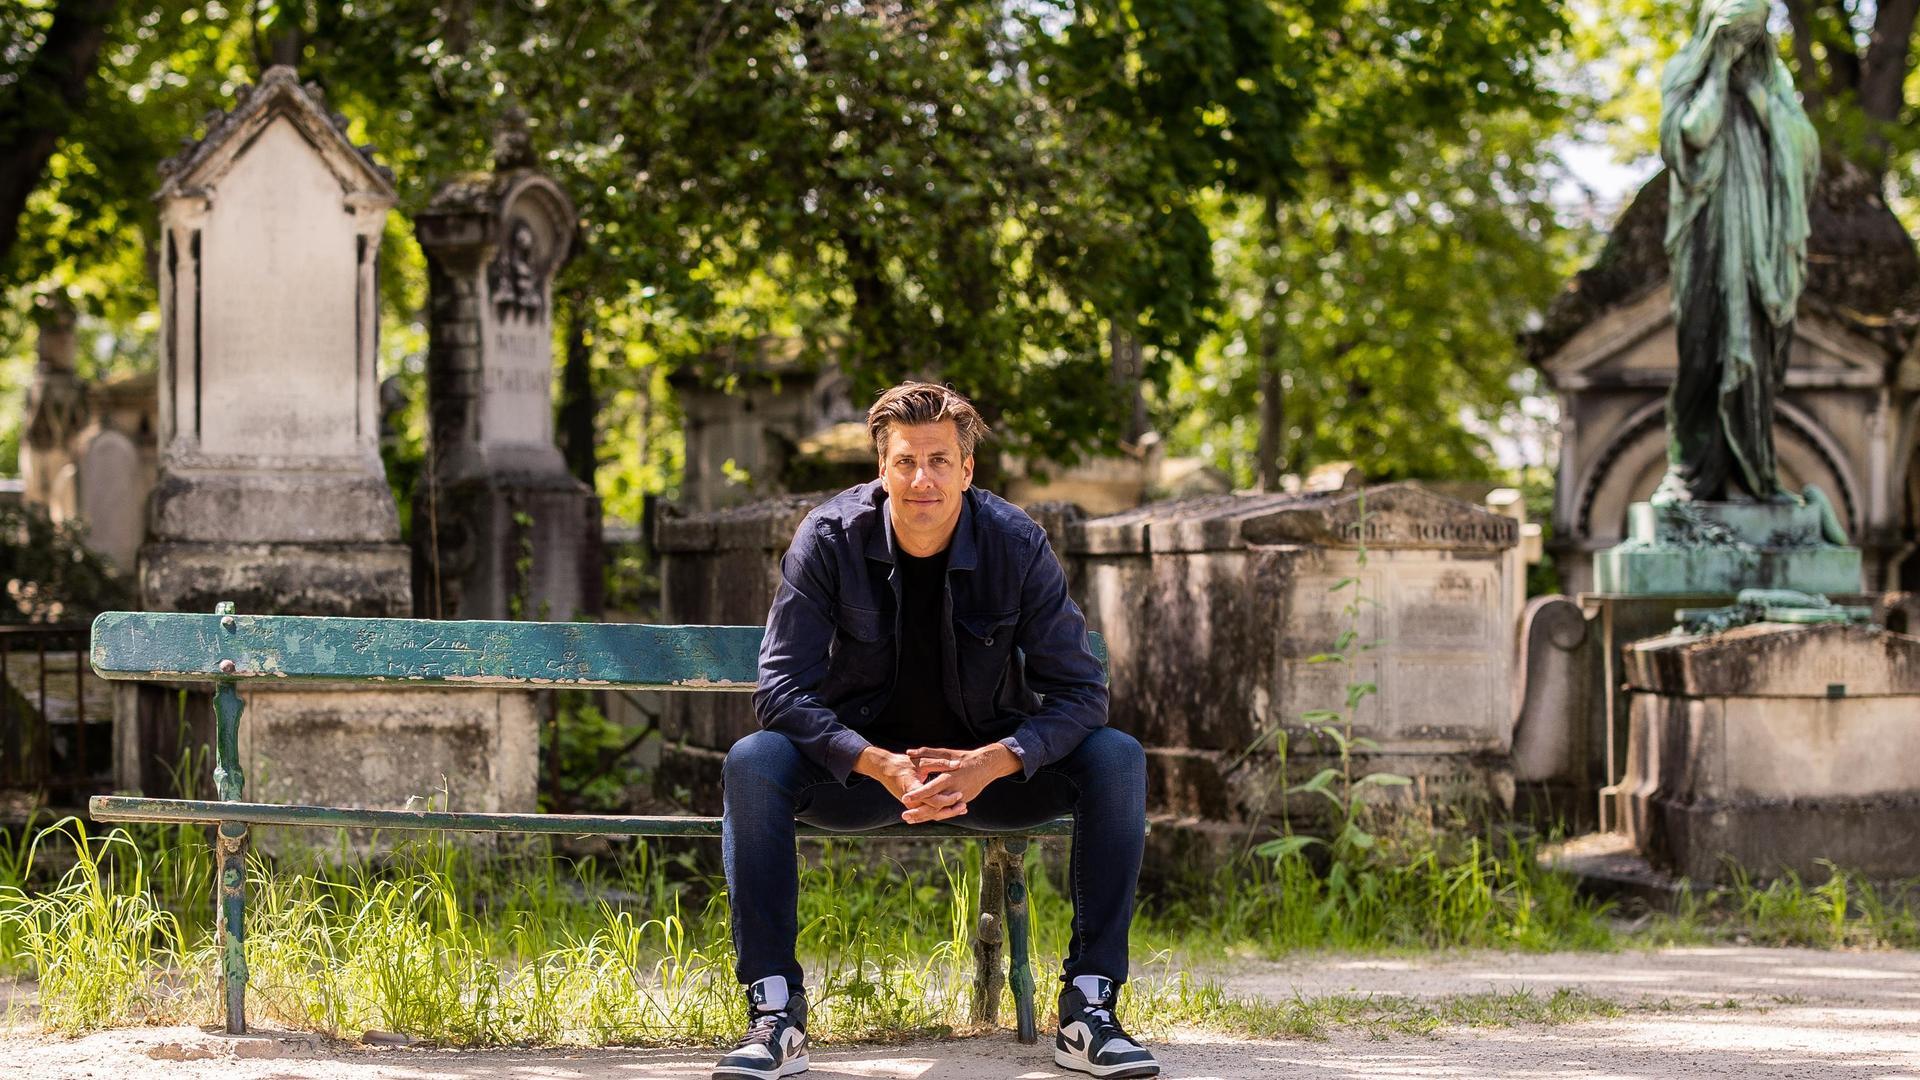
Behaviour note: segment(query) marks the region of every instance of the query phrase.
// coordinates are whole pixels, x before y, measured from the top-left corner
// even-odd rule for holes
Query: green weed
[[[1705,888],[1681,887],[1673,912],[1655,915],[1640,936],[1645,943],[1659,945],[1732,941],[1762,945],[1828,948],[1920,948],[1920,880],[1881,885],[1826,862],[1827,879],[1810,887],[1798,874],[1791,872],[1761,884],[1739,867],[1729,866],[1729,884]]]

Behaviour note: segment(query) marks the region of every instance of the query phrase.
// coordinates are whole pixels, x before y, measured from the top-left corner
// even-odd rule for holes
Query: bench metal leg
[[[248,976],[244,948],[245,877],[249,832],[246,822],[224,821],[217,826],[217,857],[216,918],[221,948],[221,977],[224,990],[227,1034],[246,1034],[245,992]],[[238,750],[238,727],[243,705],[233,681],[227,679],[217,684],[213,702],[216,721],[216,765],[213,778],[222,801],[241,802],[244,794],[244,775]],[[215,607],[226,628],[231,629],[234,604],[224,601]],[[231,657],[227,657],[222,667],[231,671]]]
[[[246,822],[223,822],[218,825],[217,837],[219,861],[218,924],[221,946],[221,976],[225,994],[226,1032],[233,1035],[246,1034],[245,992],[248,975],[244,949],[245,863],[249,837]]]
[[[1031,1045],[1038,1041],[1035,1018],[1034,983],[1030,962],[1029,925],[1024,857],[1027,844],[1024,839],[1010,840],[1004,845],[1005,911],[1008,942],[1010,951],[1009,977],[1015,996],[1019,1042]]]
[[[972,1020],[977,1025],[994,1026],[998,1024],[1001,993],[1006,982],[1001,966],[1005,933],[1002,906],[1004,895],[1004,842],[995,838],[986,841],[983,847],[978,897],[980,909],[974,946],[976,963],[973,991]]]

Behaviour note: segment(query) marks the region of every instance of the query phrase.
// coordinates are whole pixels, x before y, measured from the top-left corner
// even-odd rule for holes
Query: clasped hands
[[[908,824],[944,820],[966,814],[969,804],[993,781],[1021,770],[1019,758],[1002,743],[994,743],[977,749],[915,748],[901,754],[870,746],[861,752],[854,771],[880,781],[905,807],[901,817]]]

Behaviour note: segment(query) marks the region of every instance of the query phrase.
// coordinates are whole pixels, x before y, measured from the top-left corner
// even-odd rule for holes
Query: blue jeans
[[[794,992],[802,989],[804,976],[796,956],[798,879],[795,820],[838,831],[858,832],[898,823],[903,807],[879,781],[857,774],[843,787],[778,732],[759,731],[742,738],[729,750],[724,767],[723,857],[729,892],[737,978],[745,985],[778,973]],[[987,832],[1022,830],[1071,812],[1074,819],[1070,871],[1073,908],[1072,938],[1062,982],[1080,975],[1099,975],[1123,984],[1128,975],[1128,936],[1144,842],[1146,761],[1140,743],[1121,731],[1104,727],[1093,730],[1065,759],[1039,768],[1029,780],[1016,775],[994,781],[951,823]]]

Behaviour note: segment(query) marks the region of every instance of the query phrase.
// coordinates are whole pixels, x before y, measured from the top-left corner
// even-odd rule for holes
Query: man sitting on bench
[[[762,647],[755,709],[763,729],[736,742],[725,759],[723,847],[740,981],[747,987],[749,1031],[713,1072],[716,1080],[769,1080],[807,1070],[804,974],[797,960],[796,819],[835,830],[863,831],[889,824],[950,820],[985,831],[1026,829],[1069,812],[1074,816],[1071,867],[1073,932],[1059,999],[1056,1063],[1101,1077],[1155,1077],[1158,1063],[1119,1026],[1112,1010],[1128,973],[1128,937],[1143,846],[1145,795],[1144,753],[1136,739],[1106,726],[1108,698],[1099,662],[1089,649],[1084,620],[1041,528],[1016,506],[972,485],[975,446],[988,430],[971,402],[945,386],[909,382],[881,394],[867,417],[880,468],[878,480],[846,490],[809,514],[786,552]]]

